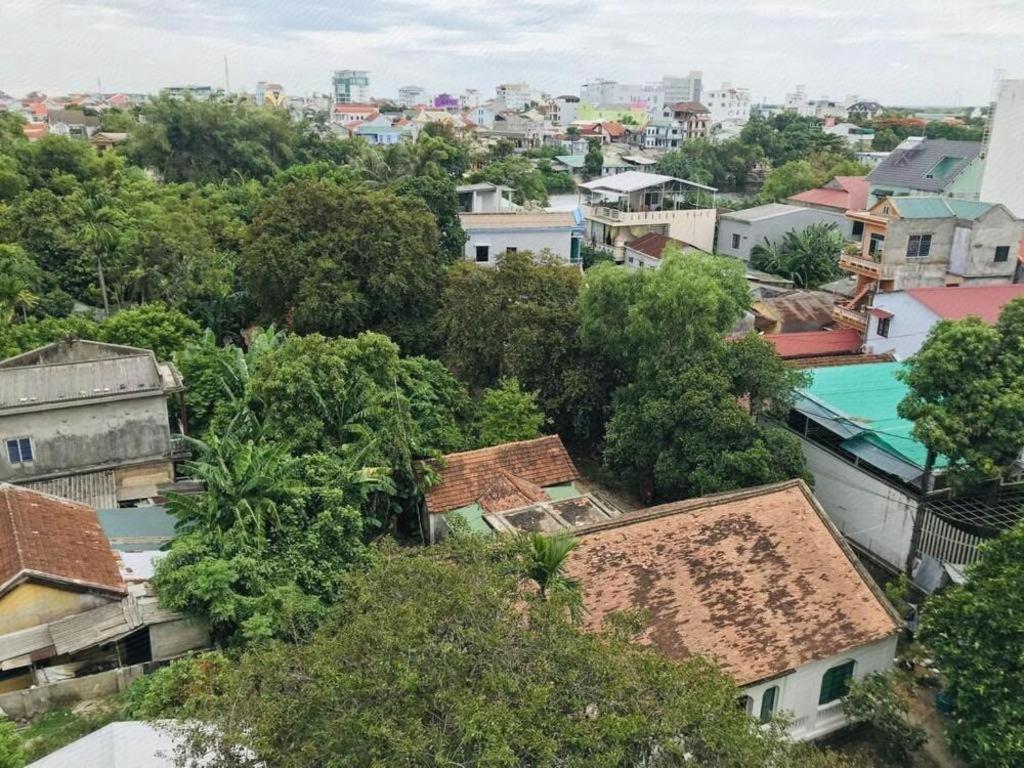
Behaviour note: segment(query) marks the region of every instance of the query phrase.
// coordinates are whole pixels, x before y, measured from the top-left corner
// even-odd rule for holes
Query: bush
[[[910,722],[908,718],[909,706],[906,687],[892,674],[876,673],[869,674],[863,681],[852,683],[850,692],[843,703],[843,711],[851,720],[867,722],[873,726],[879,737],[879,745],[888,763],[903,766],[909,765],[913,754],[927,742],[927,735],[924,729]]]

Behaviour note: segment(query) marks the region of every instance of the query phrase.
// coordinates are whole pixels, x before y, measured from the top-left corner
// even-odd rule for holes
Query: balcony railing
[[[657,223],[670,223],[682,213],[686,213],[689,209],[654,211],[646,211],[630,212],[604,206],[584,206],[585,214],[591,218],[603,219],[617,223],[630,224]]]
[[[171,443],[170,456],[172,460],[181,460],[191,458],[191,447],[186,437],[182,435],[171,435]]]
[[[841,699],[826,705],[820,707],[816,714],[816,723],[820,724],[839,719],[844,717],[843,710],[843,702]]]
[[[867,324],[867,316],[863,313],[856,310],[849,309],[840,305],[836,305],[833,309],[832,316],[834,321],[839,325],[861,331],[866,330]]]
[[[883,265],[878,261],[860,256],[848,255],[841,255],[839,262],[840,268],[853,273],[870,277],[877,280],[881,279],[883,275]]]

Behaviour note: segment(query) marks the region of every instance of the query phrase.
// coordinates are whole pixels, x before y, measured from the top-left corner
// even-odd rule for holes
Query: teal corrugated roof
[[[479,504],[474,503],[463,507],[452,510],[446,514],[451,515],[456,515],[462,518],[467,523],[470,530],[475,533],[479,533],[490,534],[494,532],[484,519],[484,510]]]
[[[556,160],[571,168],[584,168],[585,155],[562,155],[554,157]]]
[[[125,551],[141,551],[159,548],[174,538],[176,518],[163,506],[97,509],[99,522],[113,549]]]
[[[910,435],[914,423],[898,416],[897,408],[908,392],[907,385],[895,377],[903,363],[869,363],[856,365],[847,365],[813,369],[811,384],[799,392],[835,416],[846,419],[864,431],[864,438],[878,447],[922,469],[926,461],[927,449]],[[940,456],[935,466],[945,466],[945,460]]]
[[[954,218],[973,220],[977,219],[992,208],[994,204],[934,196],[908,196],[891,198],[890,202],[894,204],[902,218],[913,219]]]

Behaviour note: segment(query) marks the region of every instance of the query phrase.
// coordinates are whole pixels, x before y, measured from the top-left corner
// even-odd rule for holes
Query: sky
[[[393,0],[0,0],[0,89],[16,96],[35,89],[52,94],[96,90],[98,78],[104,92],[153,92],[163,86],[190,83],[224,86],[224,56],[228,59],[231,90],[252,89],[259,79],[282,83],[292,95],[329,91],[332,69],[369,69],[372,96],[393,97],[400,85],[419,84],[432,93],[458,93],[472,86],[491,96],[497,83],[525,81],[545,93],[578,93],[581,82],[599,77],[625,82],[646,82],[695,69],[704,71],[705,89],[727,82],[751,89],[756,101],[778,102],[797,84],[804,84],[810,97],[857,95],[893,105],[969,105],[989,102],[995,68],[1024,78],[1024,0],[901,0],[897,2],[825,0]]]

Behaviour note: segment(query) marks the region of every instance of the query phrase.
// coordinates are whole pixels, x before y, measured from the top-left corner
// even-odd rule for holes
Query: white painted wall
[[[791,727],[791,735],[797,740],[812,740],[843,727],[849,723],[841,710],[841,700],[818,706],[823,675],[831,668],[852,660],[856,662],[853,674],[854,680],[862,680],[868,673],[890,669],[895,658],[898,635],[893,636],[820,661],[811,662],[780,678],[744,688],[742,692],[753,699],[751,715],[755,717],[759,716],[764,691],[776,685],[779,689],[776,699],[776,712],[789,711],[795,719]]]
[[[672,212],[672,216],[667,233],[669,237],[688,243],[701,250],[709,253],[713,252],[715,235],[716,215],[715,209],[689,209]]]
[[[900,571],[904,568],[910,548],[917,502],[915,498],[861,470],[823,448],[801,437],[801,445],[810,471],[814,478],[814,493],[831,519],[844,535]]]
[[[1024,143],[1021,139],[1021,127],[1024,123],[1024,80],[1004,80],[1000,87],[990,134],[980,191],[980,201],[1005,204],[1017,217],[1024,217],[1024,184],[1020,183],[1024,175]]]
[[[869,316],[865,347],[865,351],[870,354],[894,353],[897,360],[903,361],[915,354],[920,349],[932,327],[939,321],[940,317],[905,292],[877,293],[872,300],[872,306],[892,313],[887,338],[878,335],[878,326],[880,318]]]
[[[571,251],[572,228],[565,228],[527,229],[510,229],[506,230],[494,229],[466,230],[467,238],[464,253],[466,261],[476,262],[476,245],[489,245],[490,260],[481,266],[494,265],[510,246],[518,251],[529,251],[536,255],[546,248],[569,264]]]

